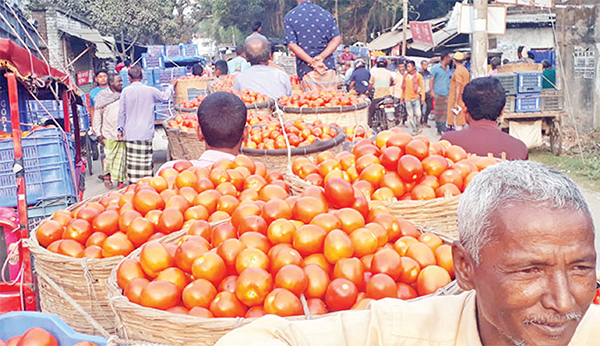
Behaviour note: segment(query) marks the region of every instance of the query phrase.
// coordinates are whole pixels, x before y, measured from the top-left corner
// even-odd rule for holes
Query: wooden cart
[[[562,150],[562,133],[561,128],[562,118],[565,113],[564,111],[547,111],[543,112],[523,113],[505,113],[498,119],[500,128],[504,129],[509,127],[509,121],[528,121],[543,120],[542,125],[542,133],[548,135],[550,139],[551,152],[556,155],[560,155]]]

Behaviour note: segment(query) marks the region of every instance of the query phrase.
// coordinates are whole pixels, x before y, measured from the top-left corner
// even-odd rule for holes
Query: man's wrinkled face
[[[594,231],[591,219],[583,212],[563,209],[559,210],[533,206],[529,204],[520,203],[498,210],[491,221],[495,230],[493,239],[481,249],[481,263],[473,268],[473,282],[477,295],[478,321],[480,334],[485,345],[567,345],[573,336],[579,322],[586,312],[594,297],[596,256],[594,245]]]
[[[108,85],[108,76],[107,74],[102,72],[96,76],[96,82],[97,82],[99,86],[103,87]]]

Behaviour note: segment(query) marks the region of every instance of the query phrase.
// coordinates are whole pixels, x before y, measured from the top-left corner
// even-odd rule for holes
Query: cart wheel
[[[555,155],[560,155],[562,151],[562,135],[560,125],[558,121],[557,120],[553,120],[550,125],[549,134],[550,138],[550,142],[551,152]]]
[[[89,134],[86,133],[85,137],[86,153],[86,158],[88,171],[91,177],[93,175],[92,160],[92,145],[91,140]]]

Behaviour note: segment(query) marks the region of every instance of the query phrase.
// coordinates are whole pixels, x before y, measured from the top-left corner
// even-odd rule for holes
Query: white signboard
[[[497,3],[507,4],[512,5],[516,5],[529,7],[552,8],[554,8],[554,0],[496,0]]]
[[[507,13],[506,6],[488,6],[487,33],[491,35],[504,35],[506,32],[506,17]],[[460,12],[458,26],[458,32],[462,34],[469,34],[473,33],[473,29],[483,24],[474,21],[474,9],[472,5],[464,4],[460,4]]]

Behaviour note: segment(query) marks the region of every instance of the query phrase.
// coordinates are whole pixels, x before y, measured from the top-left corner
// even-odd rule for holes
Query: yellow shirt
[[[383,97],[391,95],[392,72],[384,68],[377,67],[372,71],[370,80],[370,84],[373,84],[375,90],[374,93],[374,99],[383,98]]]
[[[404,78],[405,87],[404,92],[404,99],[411,101],[420,98],[424,103],[425,99],[424,86],[424,82],[422,77],[420,73],[415,72],[414,75],[407,74]],[[413,84],[415,82],[415,78],[418,85],[418,92],[415,92]]]
[[[385,299],[371,303],[369,310],[358,311],[354,310],[328,315],[324,317],[315,317],[311,320],[291,321],[272,315],[265,316],[248,325],[230,332],[219,340],[215,346],[315,346],[319,345],[352,346],[411,346],[416,345],[439,346],[481,346],[476,317],[475,292],[471,291],[454,296],[432,297],[410,302],[394,299]],[[600,307],[592,305],[580,323],[570,345],[575,346],[600,345]]]

